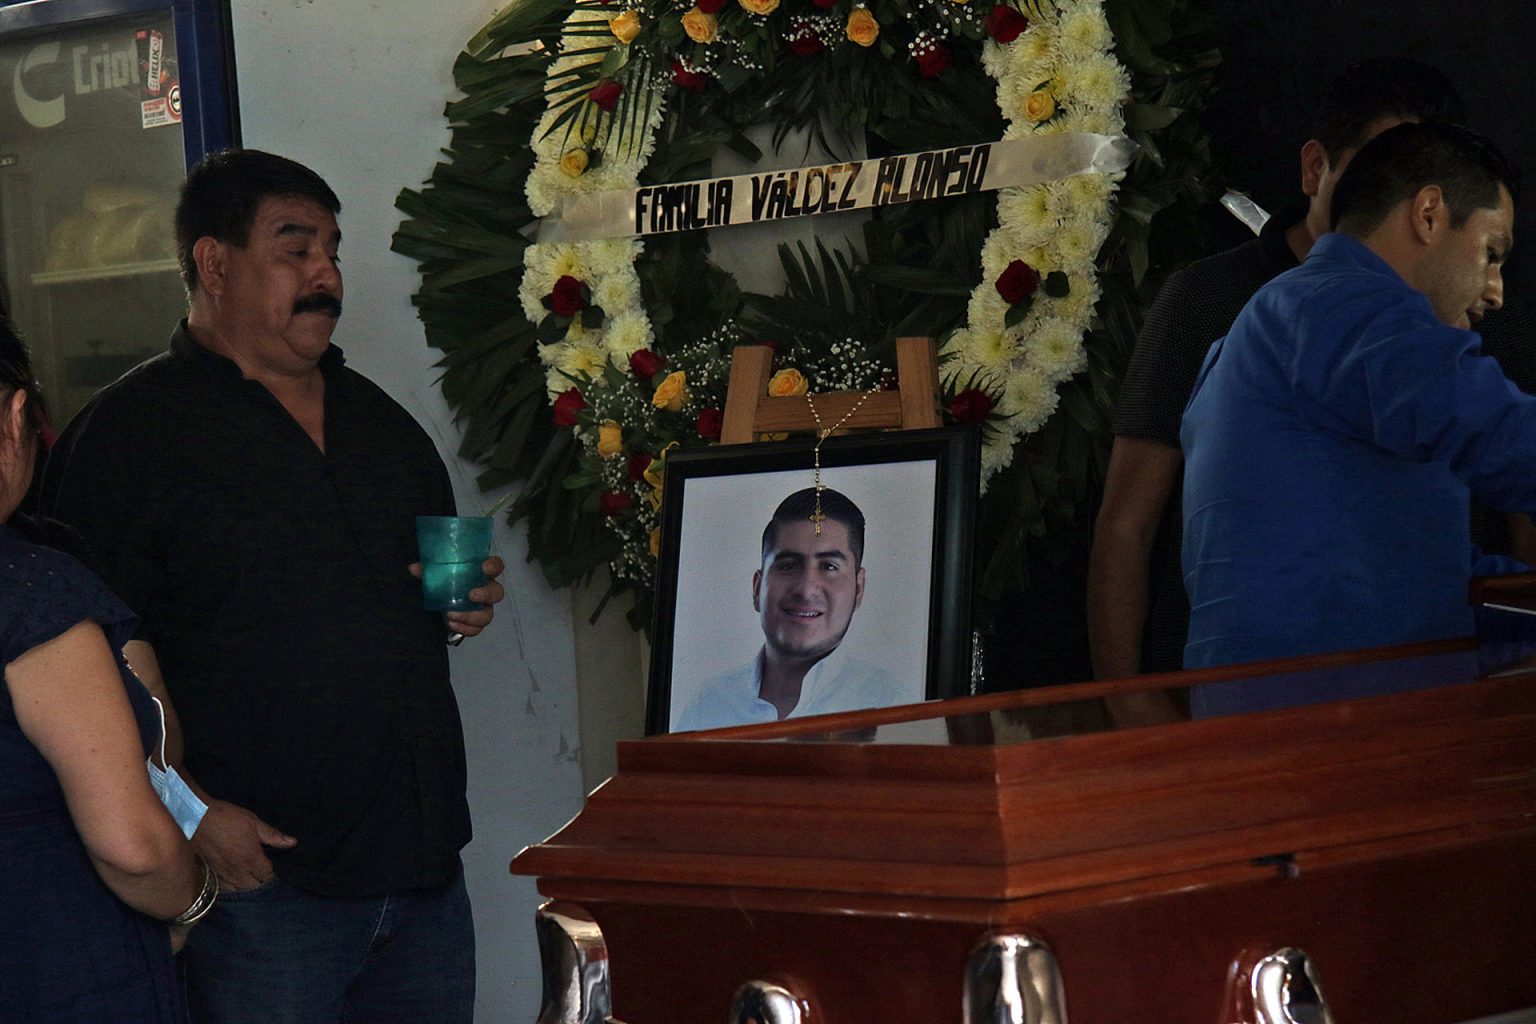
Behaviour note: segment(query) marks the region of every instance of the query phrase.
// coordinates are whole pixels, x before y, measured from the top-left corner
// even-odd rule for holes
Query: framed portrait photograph
[[[820,489],[816,486],[815,439],[733,445],[667,456],[647,716],[648,734],[689,731],[912,703],[967,693],[970,673],[971,558],[979,473],[979,438],[974,429],[946,428],[831,437],[820,446]]]

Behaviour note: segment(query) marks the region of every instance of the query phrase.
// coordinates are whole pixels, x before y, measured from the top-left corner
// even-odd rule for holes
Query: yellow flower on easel
[[[688,397],[684,371],[678,370],[668,375],[656,389],[652,398],[652,404],[663,411],[675,413],[681,411]]]
[[[599,425],[598,438],[596,449],[599,455],[606,459],[614,457],[621,453],[623,449],[622,431],[620,425],[615,421],[609,420]]]
[[[609,30],[620,43],[627,44],[633,41],[639,35],[641,28],[640,15],[638,10],[631,9],[609,20]]]
[[[777,397],[792,397],[806,394],[808,389],[808,382],[801,372],[793,368],[786,368],[776,372],[770,380],[767,391],[770,396]]]

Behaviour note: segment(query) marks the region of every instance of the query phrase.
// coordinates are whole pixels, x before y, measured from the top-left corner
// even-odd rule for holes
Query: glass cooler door
[[[185,298],[175,257],[173,208],[187,164],[205,149],[202,126],[183,128],[183,77],[195,91],[197,55],[178,46],[178,23],[186,13],[169,1],[146,11],[133,2],[91,5],[89,19],[39,25],[38,9],[62,12],[71,5],[61,2],[0,6],[0,301],[31,345],[36,369],[57,425],[62,426],[94,393],[140,361],[164,349],[170,329],[185,310]],[[206,141],[227,145],[231,117],[224,115],[225,137]],[[183,30],[182,44],[197,47]]]

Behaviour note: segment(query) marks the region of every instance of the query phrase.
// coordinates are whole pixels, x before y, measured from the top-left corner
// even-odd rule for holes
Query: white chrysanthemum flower
[[[554,367],[558,362],[561,349],[561,343],[544,344],[537,344],[537,352],[540,362],[547,367]]]
[[[557,354],[556,368],[564,373],[578,378],[583,376],[594,377],[601,374],[608,357],[603,347],[586,337],[566,340]],[[580,320],[572,323],[573,334],[579,333]]]
[[[1002,328],[978,327],[973,325],[966,333],[965,346],[961,354],[962,364],[965,368],[981,368],[997,370],[1009,363],[1018,355],[1019,350],[1011,331]]]
[[[1058,75],[1059,90],[1058,95],[1089,109],[1105,109],[1117,105],[1129,92],[1129,77],[1124,68],[1112,57],[1100,55],[1064,65]]]
[[[1037,373],[1024,370],[1012,374],[1006,383],[997,408],[1000,413],[1011,414],[1010,429],[1019,435],[1038,429],[1055,410],[1059,399],[1053,382],[1048,382]]]
[[[550,259],[549,272],[552,278],[557,280],[561,277],[570,276],[586,282],[591,276],[591,271],[584,258],[583,247],[580,243],[553,243],[548,246]]]
[[[1064,221],[1076,215],[1077,207],[1070,191],[1059,181],[1051,181],[1040,186],[1045,192],[1044,203],[1048,211],[1060,221]]]
[[[627,310],[611,317],[608,323],[604,342],[613,364],[621,369],[628,369],[630,356],[636,351],[650,347],[653,341],[651,325],[646,314],[639,310]]]
[[[595,285],[592,290],[593,301],[611,316],[631,309],[639,305],[640,293],[638,278],[631,272],[594,275]]]
[[[988,437],[983,445],[980,459],[982,484],[981,493],[985,494],[986,482],[994,475],[1011,464],[1014,454],[1014,437],[1007,431],[1001,431],[995,436]]]
[[[533,245],[525,249],[524,260],[525,271],[519,289],[519,299],[525,316],[530,322],[537,323],[548,313],[542,301],[551,291],[558,276],[555,272],[555,247],[550,245]]]
[[[548,289],[540,290],[540,284],[532,275],[525,272],[519,288],[519,301],[521,309],[526,319],[531,323],[538,324],[548,312],[544,307],[542,301],[543,297],[548,294]]]
[[[1086,327],[1102,294],[1101,286],[1095,275],[1091,272],[1085,276],[1069,275],[1070,289],[1068,294],[1059,299],[1052,300],[1051,307],[1053,314],[1082,327]]]
[[[1043,276],[1057,270],[1063,269],[1059,256],[1052,245],[1047,244],[1038,246],[1027,246],[1021,249],[1018,256],[1035,269]]]
[[[539,217],[547,216],[565,192],[556,180],[556,176],[563,177],[557,169],[535,166],[529,173],[525,186],[525,193],[531,213]]]
[[[1108,233],[1108,225],[1090,213],[1088,216],[1075,216],[1065,220],[1056,234],[1054,245],[1064,267],[1071,269],[1082,269],[1090,272],[1096,257]]]
[[[551,365],[546,374],[546,389],[548,396],[552,399],[557,397],[576,385],[561,374],[557,366]],[[558,346],[546,346],[546,348],[558,348]]]
[[[1044,318],[1029,336],[1025,349],[1025,364],[1053,383],[1066,378],[1081,369],[1087,357],[1082,345],[1082,331],[1077,325],[1057,318]]]
[[[978,329],[1003,330],[1009,305],[998,292],[994,284],[985,282],[973,292],[967,305],[967,323]]]
[[[999,192],[997,203],[999,222],[1023,244],[1045,244],[1059,225],[1059,218],[1049,207],[1050,191],[1039,184],[1013,189],[1004,189]]]
[[[1055,48],[1066,59],[1079,59],[1103,53],[1113,45],[1113,37],[1100,2],[1071,2],[1061,5],[1057,28]]]
[[[584,191],[593,192],[615,191],[634,187],[638,170],[633,166],[611,163],[605,160],[599,167],[582,175],[581,180],[584,185]]]
[[[631,267],[643,250],[643,244],[640,239],[630,238],[596,239],[582,243],[585,257],[594,274],[615,273],[626,267]]]
[[[996,280],[1007,268],[1013,260],[1018,259],[1017,248],[1003,231],[992,231],[983,242],[980,257],[983,279],[980,288],[987,289],[989,285],[995,285]]]
[[[1087,173],[1075,175],[1063,180],[1060,184],[1071,199],[1075,209],[1102,208],[1109,200],[1116,190],[1116,183],[1110,175],[1102,173]]]
[[[1011,64],[1010,45],[999,45],[995,40],[989,38],[984,41],[982,51],[982,60],[983,68],[990,77],[1000,80],[1007,74]]]
[[[1082,132],[1105,135],[1117,135],[1123,133],[1124,122],[1118,107],[1107,110],[1069,110],[1055,119],[1052,124],[1064,132]]]
[[[1019,36],[1008,49],[1008,57],[1014,68],[1037,64],[1041,62],[1053,60],[1056,41],[1056,30],[1053,26],[1032,18],[1029,28]]]

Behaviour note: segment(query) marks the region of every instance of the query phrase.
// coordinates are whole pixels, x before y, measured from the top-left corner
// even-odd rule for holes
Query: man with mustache
[[[807,488],[789,495],[777,508],[763,533],[761,565],[752,578],[752,600],[764,633],[764,645],[747,666],[707,682],[700,693],[674,721],[673,731],[721,727],[896,704],[903,700],[900,685],[884,670],[837,652],[865,595],[866,571],[863,565],[865,518],[857,505],[840,492],[826,488]]]
[[[69,425],[46,472],[43,506],[85,534],[114,588],[145,623],[126,655],[151,690],[168,696],[168,755],[209,804],[193,842],[218,872],[225,893],[185,958],[191,1011],[199,1022],[470,1021],[473,1001],[473,933],[458,853],[470,837],[462,734],[444,647],[487,626],[492,610],[443,616],[425,611],[415,579],[415,515],[455,512],[449,477],[432,442],[405,410],[350,367],[330,340],[342,308],[337,197],[318,175],[293,161],[250,150],[210,155],[189,173],[176,214],[176,234],[190,306],[168,349],[99,393]],[[470,596],[489,606],[504,596],[494,579]],[[493,557],[484,568],[494,578],[504,566]]]

